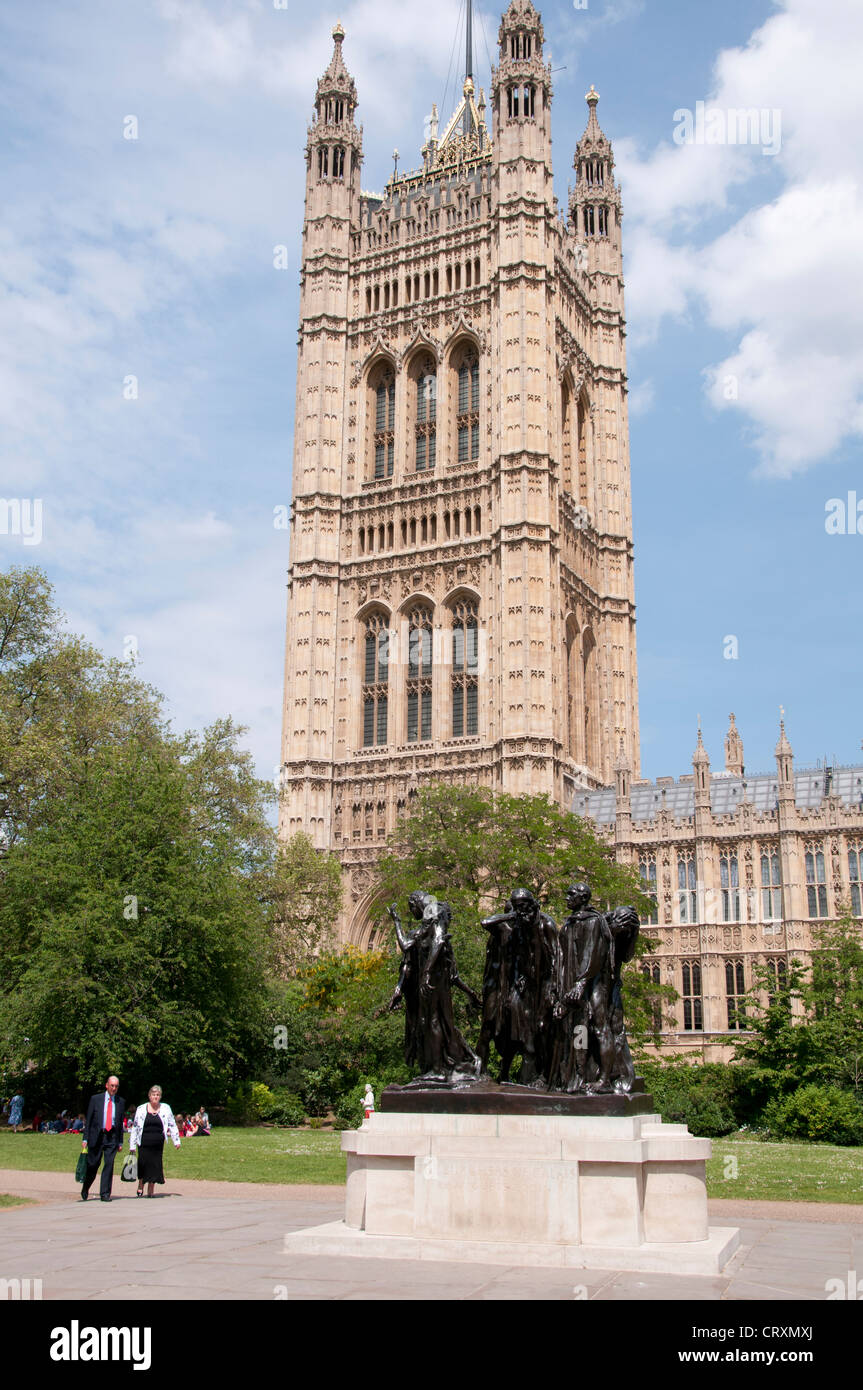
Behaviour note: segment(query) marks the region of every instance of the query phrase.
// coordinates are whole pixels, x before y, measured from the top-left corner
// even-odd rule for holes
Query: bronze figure
[[[407,1065],[419,1067],[418,1081],[443,1083],[467,1079],[478,1074],[479,1060],[454,1024],[451,987],[460,988],[474,1006],[480,1007],[479,997],[459,976],[448,931],[452,915],[449,906],[421,890],[409,897],[410,912],[421,924],[413,931],[405,934],[396,906],[389,907],[403,959],[399,977],[389,1008],[394,1011],[404,999],[405,1007],[405,1058]]]

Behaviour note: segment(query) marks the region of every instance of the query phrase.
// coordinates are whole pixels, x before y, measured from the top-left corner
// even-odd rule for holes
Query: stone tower
[[[342,859],[347,887],[341,935],[364,945],[370,938],[370,873],[385,838],[422,782],[480,783],[516,794],[543,792],[568,808],[575,790],[609,784],[621,757],[637,778],[639,753],[619,191],[614,182],[612,149],[597,123],[595,90],[588,93],[589,121],[575,154],[576,181],[567,218],[560,215],[552,188],[550,68],[543,59],[543,23],[529,0],[512,0],[499,28],[499,63],[492,73],[490,131],[485,96],[473,87],[469,26],[462,101],[442,133],[434,110],[418,168],[394,173],[381,197],[358,191],[363,138],[353,119],[358,96],[342,57],[343,30],[336,27],[334,56],[317,89],[315,118],[308,132],[284,713],[282,834],[304,829]]]

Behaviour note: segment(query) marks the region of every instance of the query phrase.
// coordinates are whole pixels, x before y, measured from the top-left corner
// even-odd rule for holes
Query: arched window
[[[682,967],[683,1025],[685,1031],[703,1031],[703,1013],[701,967],[700,962],[692,961],[683,961]]]
[[[641,973],[648,982],[658,986],[661,982],[661,972],[659,962],[644,962],[641,967]],[[658,1001],[653,1003],[652,1010],[652,1023],[654,1035],[660,1033],[662,1029],[662,1018],[661,1005]]]
[[[596,658],[596,643],[590,630],[584,632],[582,643],[583,752],[584,761],[588,767],[597,769],[599,762],[599,744],[597,735],[598,721],[598,700]]]
[[[363,747],[384,746],[387,742],[389,664],[389,631],[386,617],[381,612],[375,612],[366,619],[364,627],[364,659],[362,697],[363,705]]]
[[[805,865],[808,907],[809,918],[826,918],[828,913],[825,860],[824,852],[820,845],[812,844],[806,846]]]
[[[571,395],[568,385],[564,383],[561,390],[561,486],[566,493],[573,495],[572,445],[572,408]]]
[[[738,859],[736,853],[726,851],[720,855],[720,882],[722,909],[722,921],[727,922],[735,922],[740,920],[740,904]]]
[[[773,1005],[780,991],[784,991],[787,985],[787,966],[784,958],[768,958],[766,962],[768,989],[768,1004]]]
[[[478,734],[478,629],[477,606],[473,600],[465,599],[457,603],[453,610],[452,633],[452,737],[457,738]]]
[[[658,899],[656,853],[650,851],[640,854],[639,859],[639,872],[642,883],[643,890],[651,899],[653,906],[644,919],[645,924],[658,924]]]
[[[395,393],[395,379],[393,369],[387,364],[381,364],[370,376],[370,405],[372,414],[373,436],[372,446],[374,479],[384,479],[393,475],[394,455]]]
[[[428,608],[419,606],[412,610],[409,616],[408,663],[407,684],[407,742],[428,741],[432,736],[432,615]]]
[[[479,374],[478,357],[474,346],[468,345],[455,355],[454,364],[456,376],[456,422],[457,442],[456,457],[459,463],[472,462],[479,460]]]
[[[578,460],[578,499],[581,505],[586,508],[590,507],[587,438],[589,409],[583,397],[578,402],[576,416]],[[574,495],[576,482],[572,480],[571,489]]]
[[[570,617],[566,625],[567,694],[567,711],[568,749],[569,757],[580,764],[584,761],[583,746],[583,669],[577,622],[574,617]]]
[[[412,369],[414,404],[415,466],[417,472],[433,469],[436,461],[436,365],[431,355],[425,354],[417,361]]]
[[[769,922],[781,919],[782,908],[781,870],[778,849],[770,846],[764,846],[760,857],[761,869],[761,887],[762,921]]]
[[[695,924],[698,920],[697,895],[697,870],[694,856],[691,850],[680,850],[677,855],[679,920],[681,924]]]
[[[744,968],[742,959],[725,961],[727,1017],[728,1031],[735,1031],[746,1028],[744,1002],[745,989],[744,978]]]

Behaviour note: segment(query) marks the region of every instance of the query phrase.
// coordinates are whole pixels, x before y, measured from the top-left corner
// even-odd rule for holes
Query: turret
[[[698,728],[697,745],[692,758],[696,808],[709,806],[710,790],[710,759],[704,745],[701,728]]]
[[[735,716],[732,712],[729,716],[730,723],[725,742],[725,770],[729,773],[740,777],[744,776],[744,759],[743,742],[735,722]]]
[[[544,36],[541,18],[529,0],[512,0],[499,28],[499,66],[492,72],[492,101],[494,125],[493,143],[502,142],[501,157],[503,163],[519,153],[534,158],[546,157],[550,163],[550,122],[551,82],[550,69],[543,61]]]
[[[780,722],[780,736],[775,749],[778,781],[778,799],[781,804],[794,802],[793,750],[786,735],[783,717]]]
[[[614,162],[611,144],[600,127],[597,117],[598,94],[592,84],[585,98],[589,108],[589,118],[584,134],[577,144],[573,164],[576,174],[576,184],[570,195],[570,216],[576,236],[590,245],[603,241],[619,255],[621,247],[620,221],[622,215],[620,189],[614,182]]]
[[[328,215],[357,218],[360,168],[362,161],[362,131],[355,125],[354,114],[358,103],[355,83],[345,65],[342,50],[345,32],[340,23],[333,30],[334,50],[329,65],[317,83],[314,119],[308,130],[306,205],[307,221]]]

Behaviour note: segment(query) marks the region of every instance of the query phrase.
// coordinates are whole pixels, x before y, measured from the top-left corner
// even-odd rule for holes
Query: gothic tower
[[[394,172],[382,196],[359,192],[362,139],[353,119],[358,95],[342,59],[343,30],[337,26],[332,62],[318,85],[315,119],[308,132],[284,716],[282,834],[301,829],[342,858],[347,888],[341,934],[361,944],[368,942],[371,869],[386,836],[422,782],[480,783],[513,793],[544,792],[568,808],[575,788],[609,784],[622,758],[636,779],[639,762],[619,189],[614,185],[612,151],[596,120],[597,93],[588,93],[589,122],[575,154],[576,181],[567,218],[560,215],[552,188],[550,68],[543,58],[543,23],[529,0],[512,0],[499,28],[499,64],[492,72],[490,130],[472,78],[469,2],[463,98],[442,134],[435,108],[417,169]]]

